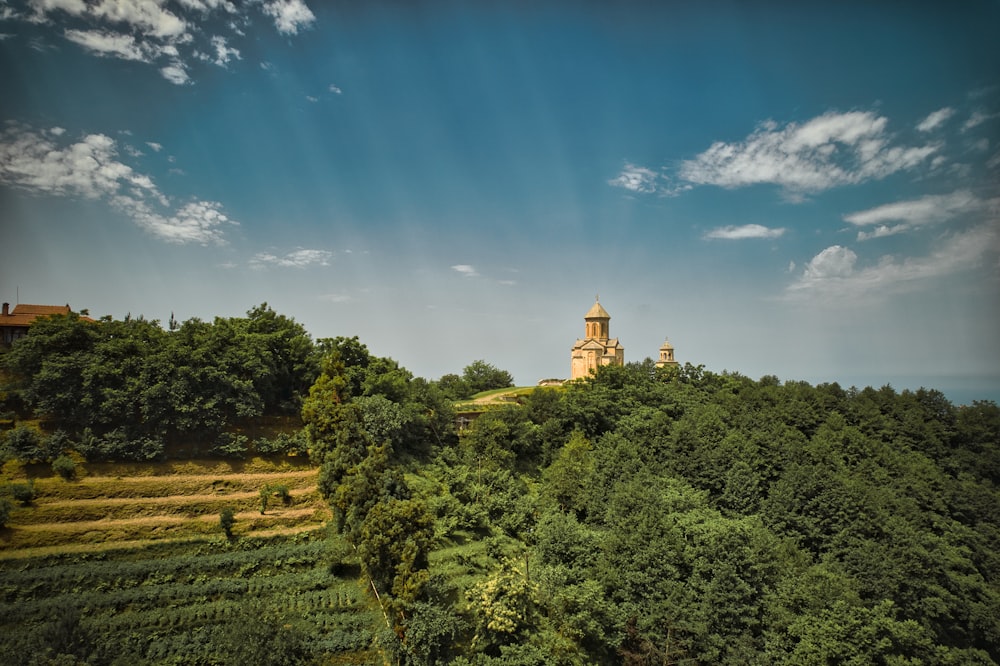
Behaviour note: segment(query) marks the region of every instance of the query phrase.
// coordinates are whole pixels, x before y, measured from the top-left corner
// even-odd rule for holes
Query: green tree
[[[569,440],[560,450],[552,464],[543,471],[544,495],[553,499],[563,511],[584,512],[595,471],[595,460],[591,444],[580,431],[573,431]]]
[[[512,375],[482,360],[478,360],[463,368],[462,379],[471,394],[489,390],[512,387],[514,384]]]
[[[487,650],[513,643],[538,624],[536,601],[539,587],[528,578],[526,570],[516,562],[505,558],[498,569],[485,579],[475,585],[467,591],[468,608],[472,614],[475,625],[474,645]]]
[[[383,597],[383,609],[391,615],[399,633],[406,632],[403,611],[419,599],[428,578],[428,552],[433,536],[433,518],[423,501],[410,499],[389,499],[376,503],[368,512],[362,525],[358,554],[364,573]]]

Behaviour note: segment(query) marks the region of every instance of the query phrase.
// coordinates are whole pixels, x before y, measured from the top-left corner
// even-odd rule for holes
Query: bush
[[[158,437],[136,436],[131,435],[125,428],[117,428],[99,436],[86,428],[76,448],[89,461],[149,461],[163,458],[165,448],[163,443]]]
[[[4,447],[10,455],[28,463],[40,461],[44,458],[44,453],[40,447],[41,439],[38,430],[21,425],[7,433],[4,442]]]
[[[9,518],[12,506],[9,500],[3,497],[0,497],[0,528],[6,527],[7,522]]]
[[[44,459],[50,461],[61,455],[67,450],[72,448],[72,442],[68,434],[62,430],[57,430],[45,439],[44,442],[40,447],[44,455]]]
[[[231,458],[243,458],[248,450],[248,438],[241,434],[223,433],[218,439],[216,444],[211,451],[212,454]]]
[[[220,525],[228,539],[232,539],[233,535],[232,530],[236,520],[234,511],[232,508],[226,507],[220,513]]]
[[[29,506],[35,498],[36,494],[33,479],[27,483],[22,483],[12,484],[10,488],[12,496],[16,501],[20,502],[22,506]]]
[[[261,455],[280,454],[294,454],[307,449],[307,444],[304,431],[300,430],[293,434],[283,433],[279,433],[272,439],[262,436],[253,441],[253,446],[254,450]]]
[[[76,475],[76,464],[73,459],[65,455],[61,455],[52,462],[52,471],[67,481],[73,480]]]
[[[292,500],[289,490],[287,486],[282,484],[283,485],[277,485],[273,487],[274,494],[281,499],[282,503],[287,506],[291,504]]]
[[[267,483],[259,490],[260,500],[260,511],[261,515],[264,515],[268,506],[269,501],[272,494],[272,489]]]

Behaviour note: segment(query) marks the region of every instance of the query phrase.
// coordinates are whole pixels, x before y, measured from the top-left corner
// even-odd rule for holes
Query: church
[[[624,366],[624,349],[619,340],[610,336],[610,315],[596,298],[594,304],[585,315],[585,337],[577,339],[571,350],[571,380],[586,378],[596,371],[598,367],[611,365]],[[656,367],[671,367],[679,365],[674,356],[674,347],[666,340],[659,350],[659,357]]]

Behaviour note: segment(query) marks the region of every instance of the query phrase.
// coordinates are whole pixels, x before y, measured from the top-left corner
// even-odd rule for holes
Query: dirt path
[[[280,471],[260,473],[228,473],[218,474],[209,472],[200,474],[175,474],[171,473],[154,475],[118,477],[114,476],[88,476],[70,483],[85,485],[89,484],[110,483],[135,484],[152,483],[158,483],[166,480],[182,482],[189,481],[217,480],[224,481],[230,480],[253,481],[281,478],[304,478],[317,475],[317,470],[311,468],[303,470]]]
[[[191,517],[166,515],[162,516],[148,516],[132,519],[106,519],[87,521],[59,522],[17,525],[16,529],[28,532],[81,532],[106,531],[124,527],[147,527],[182,524],[192,522],[213,523],[219,520],[218,515],[206,515]],[[237,521],[242,520],[274,518],[294,519],[314,514],[321,508],[314,506],[298,509],[272,509],[263,515],[258,511],[245,511],[234,514]]]
[[[189,495],[175,495],[132,498],[128,497],[114,498],[64,499],[49,501],[43,499],[33,502],[39,508],[45,507],[53,509],[77,507],[86,508],[98,506],[116,507],[121,506],[182,506],[221,501],[237,501],[260,497],[259,491],[244,491],[240,492],[219,492]],[[280,504],[280,500],[275,498],[273,506]],[[316,487],[309,487],[308,491],[312,492]],[[292,488],[289,490],[302,490],[302,488]]]
[[[0,550],[0,560],[15,560],[66,554],[96,553],[117,550],[139,549],[153,544],[185,543],[214,540],[204,534],[153,540],[148,539],[95,543],[87,543],[67,544],[11,550]],[[308,524],[259,530],[245,536],[267,538],[277,536],[291,536],[302,533],[325,529],[325,525]],[[215,540],[222,540],[221,536]]]

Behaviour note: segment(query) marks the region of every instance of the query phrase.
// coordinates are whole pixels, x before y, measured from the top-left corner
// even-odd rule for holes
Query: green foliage
[[[13,508],[12,503],[6,497],[0,496],[0,529],[4,528],[9,520],[11,512]]]
[[[34,480],[29,480],[28,483],[14,483],[10,485],[10,491],[12,496],[16,501],[20,502],[22,506],[30,506],[36,496]]]
[[[234,535],[232,531],[236,521],[234,509],[227,507],[220,512],[219,519],[219,523],[227,538],[228,539],[232,539]]]
[[[77,469],[75,461],[71,457],[64,455],[60,455],[51,464],[53,472],[65,480],[70,481],[76,477]]]
[[[514,386],[513,378],[511,374],[496,367],[482,360],[476,360],[463,369],[462,380],[469,396],[484,391],[510,387]]]
[[[25,462],[52,459],[76,441],[78,450],[92,460],[152,460],[163,456],[168,440],[214,440],[240,421],[266,414],[293,414],[300,409],[302,398],[318,373],[318,361],[312,341],[300,325],[262,305],[249,311],[246,318],[217,318],[210,324],[193,318],[164,332],[158,322],[139,319],[84,321],[75,315],[42,318],[0,360],[10,383],[4,387],[16,403],[65,432],[61,439],[43,446],[20,433],[5,447]],[[225,446],[217,452],[223,455],[241,455],[236,446]],[[205,453],[194,448],[189,454]]]
[[[291,504],[293,500],[287,485],[279,484],[272,487],[273,493],[281,500],[283,504],[287,506]]]
[[[270,500],[272,496],[273,491],[270,485],[266,484],[259,490],[260,506],[260,511],[261,515],[265,514]]]
[[[3,458],[16,458],[27,463],[39,462],[45,459],[45,454],[41,446],[42,440],[41,435],[37,429],[22,425],[2,434],[1,442],[3,453]]]
[[[212,448],[211,453],[216,456],[239,459],[244,457],[249,449],[249,440],[245,435],[237,433],[222,433],[218,438],[214,447]]]
[[[716,663],[720,664],[879,663],[999,663],[1000,605],[1000,498],[994,481],[1000,443],[1000,411],[990,402],[955,409],[935,390],[852,389],[714,373],[693,365],[665,372],[645,363],[604,369],[559,391],[537,391],[525,398],[525,406],[486,412],[461,434],[457,448],[438,448],[435,463],[414,468],[435,517],[435,534],[449,554],[431,573],[444,572],[464,594],[466,606],[450,604],[470,623],[456,635],[452,663]],[[478,558],[450,555],[471,550],[474,544],[502,568],[488,567]],[[445,609],[419,607],[437,619]]]
[[[147,548],[94,555],[75,555],[0,562],[0,619],[0,650],[12,663],[275,664],[333,663],[369,664],[373,629],[382,616],[368,606],[357,583],[331,575],[325,559],[330,544],[318,533],[286,538],[154,545]]]

